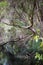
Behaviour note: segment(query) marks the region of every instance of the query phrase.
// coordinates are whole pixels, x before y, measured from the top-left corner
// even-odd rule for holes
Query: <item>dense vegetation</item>
[[[43,0],[0,0],[0,65],[43,65]]]

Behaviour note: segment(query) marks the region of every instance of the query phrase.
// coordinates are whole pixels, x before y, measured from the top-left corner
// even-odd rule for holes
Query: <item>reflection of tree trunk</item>
[[[40,28],[41,32],[42,33],[40,33],[42,37],[43,35],[43,3],[42,5],[43,1],[43,0],[41,0],[41,1],[40,5],[41,4],[40,8],[41,20]]]
[[[41,0],[40,5],[40,11],[41,17],[41,21],[43,21],[43,0]]]
[[[43,3],[42,5],[43,1],[43,0],[37,0],[38,7],[40,14],[40,19],[41,19],[39,23],[40,23],[40,28],[39,26],[40,30],[40,36],[42,36],[43,38]]]

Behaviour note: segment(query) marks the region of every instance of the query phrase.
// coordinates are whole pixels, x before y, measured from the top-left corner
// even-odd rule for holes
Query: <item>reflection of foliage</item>
[[[34,21],[34,15],[36,15],[37,16],[35,12],[35,10],[37,10],[37,7],[38,5],[37,5],[38,3],[36,2],[36,0],[34,0],[32,1],[32,0],[26,0],[26,1],[24,0],[22,1],[20,0],[21,1],[17,0],[17,1],[13,0],[10,1],[10,0],[8,0],[8,2],[7,1],[2,1],[2,2],[0,2],[0,8],[1,8],[1,10],[3,10],[3,8],[5,8],[5,10],[1,12],[0,12],[1,13],[1,16],[0,16],[0,38],[2,38],[2,39],[0,39],[2,41],[0,42],[0,58],[1,58],[0,64],[6,65],[7,64],[7,65],[27,65],[28,64],[28,65],[32,65],[32,62],[34,65],[37,65],[37,63],[36,64],[33,63],[37,62],[41,60],[43,61],[43,39],[41,39],[41,37],[40,37],[40,29],[39,28],[37,29],[37,27],[38,25],[36,25],[37,24],[37,19],[35,19],[36,21]],[[35,23],[36,27],[34,26],[34,23]],[[9,5],[8,5],[8,2],[10,2]],[[36,11],[38,13],[40,14],[39,11],[38,12]],[[8,9],[7,6],[9,6]],[[38,20],[38,23],[39,23],[39,20]],[[10,4],[11,6],[9,6]],[[40,63],[38,65],[40,65]],[[8,11],[6,12],[6,11]],[[5,40],[3,41],[3,40]],[[37,61],[37,60],[39,60]],[[27,61],[25,62],[25,61]],[[34,62],[34,61],[36,61]],[[16,4],[16,5],[15,4]],[[11,8],[11,9],[10,9]],[[4,13],[5,12],[5,13]],[[40,17],[40,16],[39,16]],[[38,53],[39,52],[39,53]],[[13,63],[14,62],[14,63]],[[25,64],[26,63],[26,64]]]

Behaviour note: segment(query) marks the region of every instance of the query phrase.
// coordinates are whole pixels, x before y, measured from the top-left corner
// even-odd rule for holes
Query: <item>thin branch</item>
[[[14,57],[17,58],[18,58],[22,60],[30,59],[30,56],[26,55],[27,56],[23,55],[18,55]]]
[[[11,25],[7,23],[3,22],[2,23],[4,24],[15,27],[15,26],[21,28],[26,29],[30,29],[35,35],[36,31],[34,29],[29,26],[20,26],[15,24]]]
[[[12,43],[20,41],[28,37],[29,40],[33,35],[27,36],[29,35],[25,36],[24,38],[20,39],[21,38],[16,38],[16,40],[12,40],[0,43],[0,46],[3,46],[8,43],[12,42]]]

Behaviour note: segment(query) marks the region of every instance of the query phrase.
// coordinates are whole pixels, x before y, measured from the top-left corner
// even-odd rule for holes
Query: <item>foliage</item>
[[[42,54],[36,53],[36,54],[35,58],[39,60],[43,60],[43,58]]]
[[[39,20],[41,20],[41,15],[40,11],[41,3],[40,1],[32,0],[25,0],[27,1],[23,0],[6,0],[8,1],[5,0],[3,1],[1,1],[0,4],[0,65],[41,65],[42,62],[42,65],[43,65],[43,35],[42,37],[43,32],[43,28],[41,28],[41,25],[43,27],[42,23],[43,22]],[[41,11],[43,11],[42,8]]]
[[[6,7],[8,5],[7,1],[4,1],[0,2],[0,7]]]

